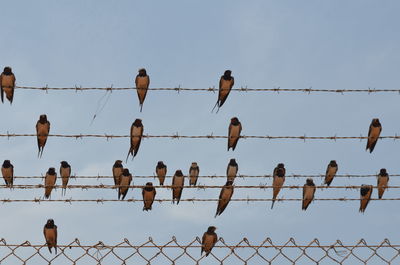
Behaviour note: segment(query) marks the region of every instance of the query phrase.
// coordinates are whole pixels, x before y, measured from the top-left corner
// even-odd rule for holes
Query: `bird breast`
[[[4,88],[13,88],[14,86],[14,76],[12,75],[2,75],[2,81],[1,86]]]

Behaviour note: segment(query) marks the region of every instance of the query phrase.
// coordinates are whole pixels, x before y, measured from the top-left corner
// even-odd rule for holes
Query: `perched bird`
[[[112,168],[113,177],[114,181],[114,185],[116,186],[120,185],[121,176],[123,172],[123,168],[122,161],[120,160],[116,160]]]
[[[11,105],[13,101],[13,100],[15,85],[16,80],[15,76],[12,71],[11,67],[5,67],[2,74],[0,75],[1,101],[4,102],[4,92],[6,96],[6,97],[10,102]]]
[[[67,186],[68,184],[69,179],[71,175],[71,166],[66,161],[62,161],[61,163],[60,170],[60,174],[62,181],[62,186],[65,196]]]
[[[44,147],[46,143],[50,129],[50,123],[47,119],[47,117],[45,114],[41,114],[39,119],[36,125],[37,138],[38,144],[38,149],[39,149],[38,153],[38,157],[41,157],[43,152]]]
[[[227,167],[227,181],[232,181],[233,183],[237,175],[238,169],[238,165],[235,159],[230,159],[230,161]]]
[[[131,127],[130,134],[131,143],[129,151],[127,157],[126,162],[128,159],[130,154],[131,156],[132,154],[132,160],[134,156],[135,157],[139,149],[143,134],[144,126],[143,128],[142,120],[140,119],[136,119],[132,125]]]
[[[222,214],[226,208],[230,201],[234,191],[233,181],[227,181],[225,185],[222,188],[220,194],[217,208],[216,212],[215,217]]]
[[[218,107],[217,112],[217,114],[219,110],[222,106],[226,100],[234,84],[234,77],[230,75],[232,74],[231,70],[226,70],[223,76],[221,76],[219,84],[219,90],[218,99],[214,107],[212,111],[216,108],[215,107]]]
[[[57,227],[54,223],[54,220],[52,219],[48,219],[47,222],[44,227],[43,231],[46,242],[47,245],[50,253],[52,253],[51,248],[54,248],[55,250],[55,254],[57,254]]]
[[[286,170],[283,163],[278,163],[276,167],[275,167],[273,172],[273,176],[276,176],[277,174],[277,172],[279,168],[283,169],[284,176],[286,174]]]
[[[142,191],[143,200],[144,204],[143,211],[146,210],[146,211],[151,210],[152,210],[152,205],[154,201],[156,195],[156,191],[151,182],[148,182]]]
[[[371,185],[364,185],[364,183],[361,187],[360,192],[360,205],[359,212],[360,212],[364,213],[367,206],[370,200],[373,189],[373,186]]]
[[[309,205],[313,200],[316,189],[315,185],[312,179],[310,178],[309,177],[306,181],[306,183],[303,187],[303,197],[302,206],[302,210],[307,210],[307,209]]]
[[[11,163],[10,160],[4,160],[1,170],[2,174],[6,184],[6,186],[11,187],[13,186],[14,171],[14,167]]]
[[[374,118],[371,123],[370,127],[369,128],[367,145],[366,146],[366,150],[370,149],[369,150],[371,154],[372,153],[379,138],[382,128],[381,124],[377,118]]]
[[[146,72],[146,69],[142,68],[140,70],[139,68],[138,74],[135,79],[136,89],[137,87],[137,93],[140,105],[140,112],[142,112],[143,103],[144,103],[148,89],[150,83],[150,79]]]
[[[384,193],[387,188],[389,180],[389,176],[385,168],[382,168],[379,173],[377,182],[378,190],[378,198],[381,199]]]
[[[178,204],[179,204],[181,197],[183,189],[184,183],[184,176],[181,170],[176,170],[174,177],[173,175],[172,184],[172,188],[173,202],[174,204],[176,199],[177,203]]]
[[[196,162],[192,162],[191,166],[189,170],[189,185],[192,186],[196,186],[199,174],[199,167]]]
[[[120,185],[118,193],[118,199],[120,199],[122,194],[122,199],[123,201],[128,191],[132,180],[132,176],[127,168],[124,168],[120,180]]]
[[[326,186],[330,186],[337,172],[338,168],[338,166],[335,160],[331,160],[327,167],[324,183],[328,185]]]
[[[55,169],[56,168],[50,167],[45,176],[45,198],[49,198],[51,194],[51,192],[56,182],[57,175]]]
[[[207,231],[203,234],[202,240],[201,255],[205,252],[207,257],[210,254],[212,249],[215,245],[218,240],[217,234],[215,233],[216,227],[212,226],[210,226]]]
[[[237,117],[233,117],[229,126],[228,139],[228,152],[231,147],[234,152],[238,141],[240,137],[241,129],[242,131],[242,126]]]
[[[280,163],[279,163],[277,167],[274,169],[273,180],[273,193],[271,209],[273,209],[274,204],[277,197],[285,181],[285,172],[284,164]]]
[[[165,179],[167,172],[167,166],[162,162],[164,161],[158,161],[156,168],[156,174],[159,180],[160,186],[163,186],[164,184]]]

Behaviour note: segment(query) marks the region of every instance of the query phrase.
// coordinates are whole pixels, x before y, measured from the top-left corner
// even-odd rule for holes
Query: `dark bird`
[[[189,185],[192,186],[196,186],[199,174],[199,167],[197,163],[196,162],[192,162],[191,166],[189,170]]]
[[[271,209],[273,209],[274,204],[277,197],[285,181],[285,175],[286,171],[283,163],[279,163],[275,169],[274,168],[273,177],[273,193]]]
[[[7,187],[11,187],[13,186],[14,172],[14,168],[10,161],[11,160],[4,160],[1,170],[3,177],[5,181]]]
[[[167,166],[162,162],[164,161],[158,161],[156,168],[156,174],[159,180],[160,186],[163,186],[164,184],[165,179],[167,172]]]
[[[122,199],[123,201],[128,191],[132,180],[132,176],[127,168],[124,168],[121,177],[120,181],[120,185],[118,193],[118,199],[120,199],[122,194]]]
[[[135,157],[139,149],[143,134],[144,126],[143,128],[142,120],[140,119],[136,119],[132,125],[131,127],[130,134],[130,148],[127,157],[126,162],[128,159],[130,154],[131,156],[132,154],[132,159]]]
[[[382,168],[379,173],[377,182],[378,190],[378,195],[379,199],[381,199],[384,193],[388,186],[389,178],[389,176],[385,168]]]
[[[60,174],[62,181],[62,186],[65,196],[67,186],[68,184],[69,179],[71,176],[71,166],[66,161],[62,161],[61,163],[60,170]]]
[[[172,188],[173,202],[174,204],[176,200],[178,205],[179,204],[181,197],[183,189],[184,183],[184,176],[181,170],[176,170],[174,177],[173,175],[172,184]]]
[[[203,234],[202,240],[201,255],[202,255],[204,251],[206,253],[206,257],[211,253],[212,249],[215,245],[218,240],[218,237],[216,233],[215,234],[216,227],[212,226],[210,226],[207,231]]]
[[[326,186],[330,186],[338,170],[338,166],[335,160],[331,160],[327,167],[324,183],[328,185]]]
[[[364,185],[364,183],[361,187],[360,192],[360,205],[359,212],[360,212],[364,213],[367,206],[370,200],[373,189],[373,186],[371,185]]]
[[[113,177],[114,181],[114,185],[117,187],[119,184],[120,186],[121,177],[123,172],[123,168],[122,161],[120,160],[116,160],[112,168]]]
[[[216,217],[222,214],[228,205],[230,201],[234,191],[233,181],[227,181],[225,185],[222,188],[220,192],[220,194],[218,204],[215,216]]]
[[[312,179],[308,178],[306,181],[306,183],[303,187],[303,197],[302,206],[302,210],[307,210],[307,209],[309,205],[313,200],[316,189],[315,185]]]
[[[366,150],[370,149],[369,150],[371,154],[372,153],[379,138],[382,128],[381,124],[377,118],[374,118],[371,123],[370,127],[369,128],[367,145],[366,146]]]
[[[37,138],[38,144],[38,149],[39,149],[38,153],[38,157],[41,157],[49,134],[50,128],[50,123],[47,119],[47,117],[45,114],[41,114],[39,119],[36,125]]]
[[[4,102],[4,92],[6,96],[6,97],[10,102],[11,105],[13,101],[13,100],[15,85],[16,80],[15,76],[12,71],[11,67],[5,67],[2,74],[0,75],[1,101]]]
[[[231,70],[226,70],[223,76],[221,76],[219,84],[219,90],[218,99],[214,107],[212,111],[216,108],[215,107],[218,107],[217,112],[217,114],[219,110],[222,106],[226,100],[231,90],[234,85],[234,77],[230,75],[232,74]]]
[[[50,253],[52,253],[51,248],[54,248],[55,250],[55,254],[57,254],[57,227],[54,223],[54,221],[53,219],[49,219],[45,225],[43,231],[46,242],[47,245]]]
[[[228,139],[228,152],[231,147],[233,151],[234,151],[238,142],[242,128],[242,126],[237,117],[233,117],[229,126]]]
[[[56,182],[57,175],[55,169],[56,168],[50,167],[45,176],[45,198],[49,199],[48,198],[50,197],[52,189],[53,189]]]
[[[140,112],[142,112],[143,103],[144,103],[149,86],[150,82],[150,79],[146,72],[146,69],[142,68],[140,70],[139,68],[138,74],[135,79],[135,81],[137,92],[138,97],[140,105]]]
[[[237,175],[238,169],[238,165],[235,159],[230,159],[230,161],[227,167],[227,181],[232,181],[233,183]]]
[[[286,174],[286,170],[283,163],[278,163],[276,167],[275,167],[273,172],[273,176],[276,176],[277,174],[277,172],[279,168],[283,169],[284,176]]]
[[[146,210],[146,211],[151,210],[152,210],[152,205],[154,201],[156,194],[156,190],[151,182],[148,182],[142,191],[143,200],[144,204],[143,211]]]

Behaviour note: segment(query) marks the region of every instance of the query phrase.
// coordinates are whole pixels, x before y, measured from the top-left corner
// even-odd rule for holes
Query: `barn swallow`
[[[381,199],[384,193],[387,188],[389,180],[389,176],[385,168],[382,168],[379,173],[377,182],[378,190],[378,195],[379,199]]]
[[[227,181],[232,181],[233,183],[237,175],[238,169],[238,165],[235,159],[230,159],[230,161],[227,167]]]
[[[120,185],[118,195],[118,199],[120,199],[122,194],[122,199],[123,201],[128,191],[132,180],[132,176],[127,168],[124,168],[120,180]]]
[[[212,226],[210,226],[207,231],[203,234],[202,240],[201,255],[203,254],[203,250],[206,254],[206,257],[210,254],[212,249],[218,240],[218,237],[216,233],[215,234],[216,227]]]
[[[54,223],[54,221],[53,219],[49,219],[45,225],[43,231],[46,242],[47,245],[50,253],[52,253],[51,248],[54,248],[55,250],[55,254],[57,254],[57,227]]]
[[[234,152],[238,141],[240,137],[241,129],[242,131],[242,126],[237,117],[233,117],[229,126],[228,139],[228,152],[231,147]]]
[[[144,103],[148,89],[150,83],[150,79],[146,72],[146,69],[142,68],[140,70],[139,68],[138,74],[135,79],[136,89],[137,87],[137,93],[140,105],[140,112],[142,112],[143,103]]]
[[[302,210],[307,210],[307,209],[309,205],[313,200],[316,189],[315,185],[312,179],[310,178],[309,177],[306,181],[306,183],[303,187],[303,197],[302,206]]]
[[[181,170],[176,170],[174,177],[173,175],[172,184],[172,188],[173,202],[174,204],[176,199],[177,203],[178,204],[179,204],[181,197],[183,189],[184,183],[184,176]]]
[[[55,169],[56,168],[50,167],[45,176],[45,198],[49,198],[51,194],[51,192],[56,182],[57,175]]]
[[[60,174],[62,181],[62,186],[65,196],[67,186],[68,184],[69,179],[71,175],[71,166],[66,161],[62,161],[61,163],[60,170]]]
[[[15,76],[12,71],[11,67],[5,67],[3,73],[0,75],[1,101],[4,102],[4,92],[6,96],[6,97],[10,102],[11,105],[13,101],[13,100],[15,85],[16,80]]]
[[[373,189],[373,186],[371,185],[364,185],[364,183],[361,187],[360,192],[360,205],[359,212],[360,212],[364,213],[367,206],[370,200]]]
[[[231,90],[234,85],[234,77],[230,75],[232,74],[231,70],[226,70],[223,76],[221,76],[219,84],[219,90],[218,99],[214,107],[212,111],[216,108],[215,107],[218,107],[216,114],[219,110],[222,106],[226,100]]]
[[[14,172],[14,168],[12,164],[11,165],[10,160],[4,160],[1,170],[3,177],[5,181],[7,187],[12,187],[13,185]]]
[[[131,143],[129,151],[127,156],[126,163],[129,156],[130,155],[132,155],[132,159],[135,157],[139,149],[143,134],[144,126],[143,128],[142,120],[140,119],[136,119],[132,125],[131,127],[130,134]]]
[[[199,174],[199,167],[196,162],[192,162],[191,166],[189,170],[189,185],[192,186],[196,186]]]
[[[222,188],[220,192],[220,194],[218,204],[215,216],[216,217],[222,214],[228,205],[230,201],[234,191],[233,181],[227,181],[225,185]]]
[[[366,146],[366,150],[370,149],[369,150],[371,154],[372,153],[379,138],[382,128],[381,124],[377,118],[374,118],[371,123],[370,127],[369,128],[367,145]]]
[[[338,168],[338,166],[335,160],[331,160],[327,167],[324,183],[328,185],[326,186],[330,186],[337,172]]]
[[[36,125],[37,138],[38,144],[38,149],[39,149],[38,153],[38,157],[41,157],[43,152],[44,147],[46,143],[50,129],[50,123],[47,119],[47,117],[45,114],[41,114],[39,119]]]
[[[143,211],[146,210],[146,211],[151,210],[152,210],[152,205],[154,201],[156,194],[156,190],[151,182],[148,182],[142,191],[143,200],[144,204]]]
[[[163,186],[164,184],[165,179],[167,172],[167,166],[162,162],[164,161],[158,161],[156,168],[156,174],[159,180],[160,186]]]
[[[123,172],[123,168],[122,161],[120,160],[116,160],[112,168],[113,177],[114,181],[114,185],[116,186],[120,185],[121,176]]]
[[[273,209],[274,204],[277,197],[285,181],[285,172],[284,164],[280,163],[279,163],[277,167],[274,169],[273,178],[273,195],[271,209]]]

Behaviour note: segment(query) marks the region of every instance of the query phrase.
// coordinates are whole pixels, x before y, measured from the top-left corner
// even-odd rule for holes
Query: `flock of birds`
[[[238,172],[238,165],[235,159],[231,159],[227,168],[227,181],[221,190],[215,217],[223,213],[230,201],[234,190],[233,184]],[[118,199],[124,199],[128,191],[132,180],[132,176],[128,169],[123,167],[121,160],[117,160],[112,169],[115,187],[118,187]],[[11,67],[5,67],[0,77],[1,99],[4,103],[4,94],[12,105],[16,79]],[[144,128],[141,119],[136,119],[133,123],[130,130],[130,146],[126,160],[137,155],[143,135]],[[234,78],[230,70],[226,70],[220,79],[218,98],[213,110],[218,106],[217,113],[225,102],[234,84]],[[42,156],[45,145],[50,132],[50,124],[46,114],[41,114],[36,125],[36,130],[38,149],[38,157]],[[141,112],[146,97],[150,82],[150,78],[145,69],[141,67],[135,79],[136,88]],[[279,163],[273,172],[273,193],[271,210],[285,181],[285,164]],[[234,151],[241,136],[242,126],[238,118],[232,117],[228,131],[228,152],[231,148]],[[369,128],[366,150],[373,151],[381,133],[382,127],[378,118],[373,118]],[[184,185],[185,177],[181,170],[176,170],[172,180],[172,194],[173,202],[179,204]],[[49,219],[44,227],[44,234],[50,253],[53,246],[57,252],[57,227],[52,219]],[[207,257],[217,240],[216,227],[210,226],[203,236],[201,252],[205,251]],[[313,181],[310,177],[303,186],[302,210],[306,210],[314,198],[316,187]],[[142,189],[142,193],[144,206],[143,210],[151,210],[156,194],[156,190],[152,183],[148,182]],[[45,198],[49,198],[58,177],[54,167],[50,167],[45,176]],[[362,185],[360,191],[360,212],[364,212],[370,200],[373,189],[373,185]],[[4,160],[1,171],[6,184],[12,188],[14,175],[14,168],[9,160]],[[71,174],[71,166],[65,161],[61,161],[60,172],[64,194]],[[388,185],[389,177],[385,169],[381,169],[378,178],[378,197],[382,198],[384,192]],[[332,160],[326,169],[325,183],[328,187],[332,182],[337,172],[338,168],[336,161]],[[163,186],[168,167],[160,160],[156,167],[156,174],[159,180],[159,184]],[[190,185],[196,186],[199,173],[199,166],[194,161],[189,170]]]

